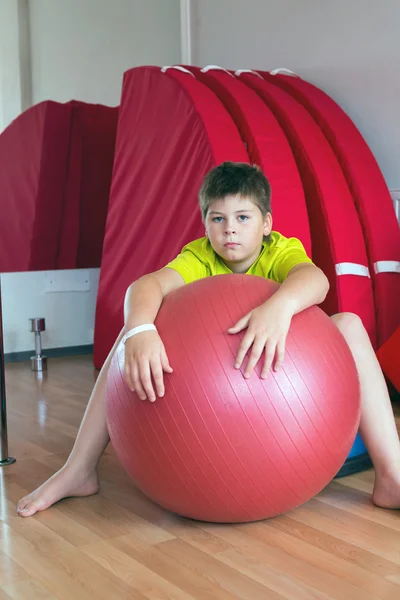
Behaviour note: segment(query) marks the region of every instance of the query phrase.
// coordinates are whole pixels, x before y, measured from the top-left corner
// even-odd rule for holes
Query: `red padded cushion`
[[[85,268],[100,266],[112,170],[118,109],[72,101],[66,104],[43,102],[22,113],[0,136],[0,184],[2,192],[2,218],[0,224],[0,271],[14,271]]]
[[[377,355],[380,365],[384,373],[399,392],[400,392],[400,327],[398,327],[394,333],[390,337],[378,350]]]
[[[239,77],[248,85],[257,92],[274,113],[285,132],[293,150],[302,179],[306,197],[312,241],[312,256],[314,261],[326,274],[330,282],[330,290],[325,301],[321,306],[328,314],[345,311],[354,312],[361,317],[374,346],[376,342],[376,324],[371,279],[367,277],[354,275],[337,275],[335,266],[339,263],[354,263],[367,267],[368,263],[362,231],[349,189],[339,164],[329,144],[318,126],[303,106],[284,91],[268,81],[261,79],[254,74],[244,73]]]
[[[66,178],[63,191],[63,203],[61,219],[59,230],[59,244],[57,258],[57,269],[72,269],[76,268],[77,253],[79,238],[80,189],[82,180],[82,134],[78,120],[74,117],[73,102],[66,104],[71,110],[69,139],[62,142],[68,145],[68,154],[66,168]]]
[[[67,104],[72,108],[71,128],[69,141],[70,149],[68,160],[68,172],[60,233],[60,240],[57,267],[61,269],[76,268],[92,268],[100,266],[111,183],[118,114],[118,108],[72,101]]]
[[[81,173],[79,195],[79,229],[76,268],[91,268],[100,267],[111,184],[118,118],[118,108],[73,101],[73,118],[80,130]]]
[[[259,96],[231,74],[220,69],[211,69],[204,72],[198,67],[187,67],[219,97],[234,120],[246,145],[250,160],[261,167],[271,183],[272,197],[272,207],[274,228],[287,237],[296,237],[302,241],[307,253],[311,256],[311,241],[306,204],[302,184],[290,146],[282,129],[273,113],[259,97]]]
[[[96,366],[100,368],[123,325],[123,301],[127,287],[144,274],[159,269],[178,254],[183,246],[190,241],[205,234],[198,206],[198,192],[205,173],[224,160],[248,162],[248,156],[232,119],[216,96],[190,74],[169,68],[164,74],[158,67],[140,67],[125,72],[119,117],[114,169],[104,245],[96,312],[94,360]]]
[[[0,222],[0,272],[56,269],[57,265],[67,174],[71,112],[71,107],[48,101],[34,106],[17,117],[0,135],[0,181],[2,212]]]
[[[352,194],[363,230],[369,262],[370,273],[372,278],[377,318],[378,340],[380,344],[384,343],[400,324],[400,272],[391,272],[375,273],[375,263],[379,261],[397,261],[400,265],[400,232],[392,201],[381,171],[374,157],[362,136],[351,120],[339,106],[326,94],[316,87],[300,78],[282,75],[276,75],[272,81],[302,103],[316,121],[331,145],[340,163]]]

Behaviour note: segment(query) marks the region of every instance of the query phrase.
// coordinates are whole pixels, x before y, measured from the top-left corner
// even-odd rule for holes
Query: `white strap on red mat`
[[[385,273],[399,273],[400,275],[400,261],[378,261],[374,263],[374,270],[376,274]]]
[[[173,65],[169,66],[164,66],[161,68],[161,72],[165,73],[167,70],[172,69],[174,69],[183,72],[192,76],[195,77],[195,75],[190,71],[184,67],[183,67],[179,65]]]
[[[256,71],[249,69],[240,69],[236,71],[235,70],[235,75],[238,76],[239,76],[243,73],[249,73],[254,75],[260,78],[261,79],[263,79],[263,77]]]
[[[202,71],[200,72],[206,73],[213,70],[219,70],[224,72],[233,77],[235,77],[229,71],[222,67],[217,65],[208,65],[200,70]]]
[[[278,68],[270,71],[270,74],[273,75],[283,74],[292,76],[300,78],[301,77],[294,72],[289,69],[285,68]]]
[[[370,273],[368,267],[357,263],[343,262],[345,263],[339,263],[335,265],[336,275],[355,275],[359,276],[370,277]]]

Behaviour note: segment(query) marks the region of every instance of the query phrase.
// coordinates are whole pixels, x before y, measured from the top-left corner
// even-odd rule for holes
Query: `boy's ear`
[[[273,225],[272,214],[269,212],[268,212],[265,217],[264,222],[264,235],[266,236],[270,234],[272,230],[272,223]]]
[[[207,237],[208,237],[207,228],[206,219],[204,218],[202,218],[202,225],[203,223],[205,233],[203,234]]]

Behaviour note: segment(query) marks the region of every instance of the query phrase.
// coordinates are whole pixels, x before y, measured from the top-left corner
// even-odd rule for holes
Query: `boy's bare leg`
[[[22,516],[30,516],[47,508],[64,497],[71,496],[85,496],[97,493],[99,488],[97,469],[99,460],[109,441],[109,437],[106,424],[105,409],[105,403],[106,381],[109,367],[114,353],[123,335],[123,331],[121,331],[99,374],[87,406],[77,437],[70,455],[64,466],[48,480],[34,491],[20,500],[17,505],[17,511]]]
[[[376,505],[386,508],[400,508],[400,444],[391,404],[383,374],[371,344],[367,333],[358,317],[350,313],[340,313],[331,318],[345,338],[351,350],[356,363],[360,381],[361,393],[361,411],[360,432],[375,468],[375,484],[372,499]]]

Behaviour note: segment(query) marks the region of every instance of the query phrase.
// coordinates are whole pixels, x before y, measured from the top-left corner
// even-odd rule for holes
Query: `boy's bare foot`
[[[395,476],[387,475],[376,476],[372,499],[375,505],[382,508],[393,509],[400,509],[400,473]]]
[[[17,511],[19,515],[25,517],[34,515],[37,511],[43,511],[55,503],[64,498],[74,496],[89,496],[97,493],[99,489],[99,483],[97,470],[84,474],[80,472],[78,474],[70,467],[64,466],[41,486],[31,493],[20,500],[17,505]]]

